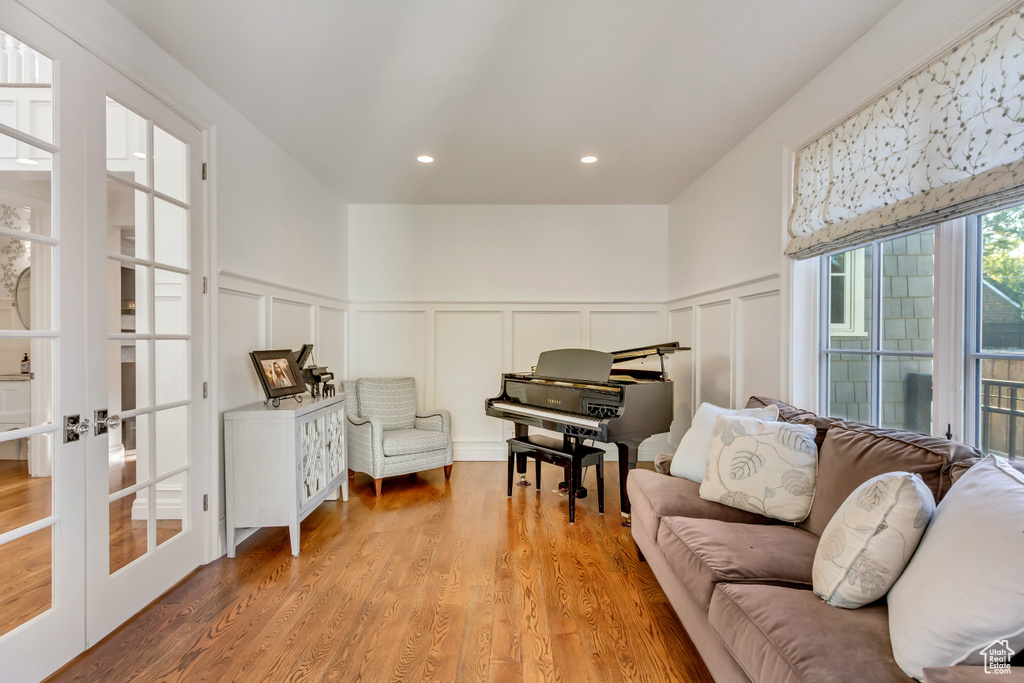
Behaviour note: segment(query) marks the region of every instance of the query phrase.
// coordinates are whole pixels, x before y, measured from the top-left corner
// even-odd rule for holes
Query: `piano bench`
[[[534,458],[537,469],[537,489],[540,489],[540,462],[547,462],[563,468],[568,486],[570,525],[575,523],[576,490],[582,486],[582,472],[584,467],[595,466],[597,475],[598,500],[599,512],[604,513],[604,478],[603,465],[605,453],[603,449],[577,444],[567,444],[562,440],[540,435],[528,435],[508,440],[508,497],[512,495],[513,472],[518,462],[520,472],[525,473],[526,458]]]

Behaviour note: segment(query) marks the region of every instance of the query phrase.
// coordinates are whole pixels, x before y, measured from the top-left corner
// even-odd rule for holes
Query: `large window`
[[[972,220],[968,233],[967,265],[968,281],[968,358],[967,369],[969,390],[967,415],[976,442],[984,451],[1012,459],[1024,456],[1024,318],[1021,311],[1024,298],[1024,205],[980,216]]]
[[[1024,211],[1023,205],[950,222],[925,231],[822,257],[822,395],[828,415],[884,426],[962,438],[990,453],[1011,459],[1024,457]],[[943,271],[936,273],[936,236],[944,246]],[[933,391],[942,399],[940,420],[935,419]],[[936,316],[936,285],[942,287],[941,315]],[[934,368],[946,368],[942,383],[934,383]],[[966,274],[962,287],[959,273]]]
[[[825,305],[823,388],[829,415],[890,427],[930,433],[932,418],[932,370],[933,362],[935,233],[930,230],[870,244],[861,248],[823,258],[829,276],[824,278],[823,301]]]

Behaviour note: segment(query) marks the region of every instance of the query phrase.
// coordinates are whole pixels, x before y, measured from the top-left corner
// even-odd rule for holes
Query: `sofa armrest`
[[[416,414],[415,428],[419,429],[449,433],[451,428],[451,419],[449,410],[439,409],[426,414]]]

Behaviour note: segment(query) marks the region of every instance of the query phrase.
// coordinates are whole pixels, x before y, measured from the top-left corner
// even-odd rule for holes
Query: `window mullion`
[[[882,389],[880,352],[882,333],[882,249],[881,242],[875,242],[870,245],[872,258],[871,263],[871,322],[869,334],[869,346],[871,350],[870,381],[870,406],[871,424],[881,425],[881,393]]]

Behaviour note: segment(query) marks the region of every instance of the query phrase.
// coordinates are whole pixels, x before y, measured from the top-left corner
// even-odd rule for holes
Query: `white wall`
[[[509,301],[664,302],[667,290],[666,254],[667,214],[666,206],[576,205],[354,205],[349,207],[350,298],[354,301],[394,302],[409,301],[449,301],[466,302]]]
[[[695,383],[688,393],[692,401],[717,399],[740,407],[751,393],[771,393],[812,409],[816,408],[816,279],[812,264],[797,265],[782,256],[791,184],[792,152],[995,18],[1016,0],[906,0],[674,200],[669,207],[669,291],[672,337],[693,334],[699,356],[690,359],[689,371]],[[777,290],[766,298],[744,299],[753,292]],[[692,407],[679,404],[676,416]],[[677,390],[677,401],[688,392]],[[778,374],[764,370],[777,367]]]
[[[665,258],[667,208],[663,206],[428,206],[362,205],[349,208],[351,295],[350,376],[409,375],[416,378],[421,409],[444,408],[452,411],[456,459],[503,459],[506,439],[511,435],[511,424],[484,415],[484,400],[500,393],[502,372],[529,371],[543,349],[585,347],[609,351],[665,340],[668,331],[665,305],[667,266]]]

